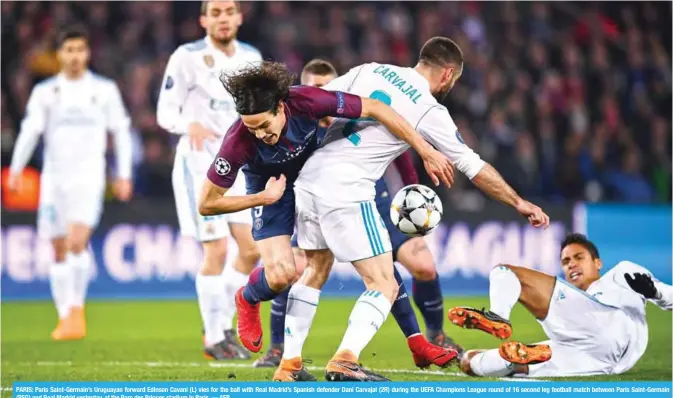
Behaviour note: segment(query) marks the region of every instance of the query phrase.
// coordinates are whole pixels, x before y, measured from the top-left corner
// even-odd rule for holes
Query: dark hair
[[[285,64],[266,61],[261,64],[250,66],[242,70],[230,75],[223,72],[220,76],[220,80],[224,87],[232,96],[236,105],[237,112],[242,115],[252,115],[270,111],[275,112],[280,102],[287,99],[290,86],[295,82],[295,76],[286,69]]]
[[[201,4],[200,11],[200,15],[202,15],[202,16],[207,14],[208,6],[209,1],[202,1]],[[237,10],[240,10],[240,4],[238,1],[234,1],[234,3],[236,7]]]
[[[58,36],[57,46],[60,48],[67,40],[76,39],[82,39],[88,43],[89,41],[87,32],[85,28],[81,26],[72,26],[66,30],[62,31]]]
[[[302,70],[302,74],[306,73],[310,73],[316,75],[322,76],[331,75],[338,75],[338,74],[335,68],[329,61],[319,58],[315,58],[307,63]]]
[[[598,250],[594,243],[587,239],[585,235],[578,233],[572,233],[567,235],[561,244],[561,250],[568,246],[572,244],[577,244],[585,248],[595,260],[600,258]]]
[[[419,59],[419,63],[435,66],[444,67],[451,64],[462,67],[463,63],[463,53],[459,46],[451,39],[446,37],[433,37],[424,44],[420,52]]]

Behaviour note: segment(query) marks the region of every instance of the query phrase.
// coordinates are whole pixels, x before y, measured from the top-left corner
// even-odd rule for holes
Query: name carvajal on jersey
[[[410,98],[415,105],[420,98],[422,94],[411,84],[407,84],[407,81],[401,77],[400,78],[395,71],[391,71],[387,66],[381,65],[374,69],[373,73],[378,74],[382,76],[402,92],[402,93]]]

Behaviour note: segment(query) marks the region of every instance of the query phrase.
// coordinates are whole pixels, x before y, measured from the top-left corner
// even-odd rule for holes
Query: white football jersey
[[[167,65],[157,106],[157,119],[160,126],[174,134],[187,134],[189,124],[197,122],[223,137],[238,117],[233,99],[224,88],[219,79],[221,72],[230,73],[245,67],[263,61],[260,52],[252,46],[235,40],[235,53],[230,57],[215,47],[210,38],[206,38],[180,46],[171,56]],[[214,155],[220,147],[221,139],[216,142],[207,142],[206,150]],[[189,151],[189,145],[184,137],[178,146],[178,151]]]
[[[623,347],[623,352],[615,354],[613,368],[613,373],[622,373],[633,367],[646,350],[648,341],[648,327],[646,317],[646,301],[643,296],[633,291],[625,280],[624,274],[645,273],[652,277],[658,290],[662,293],[662,298],[651,302],[666,310],[671,310],[673,303],[673,293],[671,287],[656,280],[649,271],[637,264],[627,261],[622,261],[588,287],[586,293],[600,302],[610,307],[617,308],[622,319],[618,321],[613,318],[606,318],[604,323],[600,327],[610,328],[610,336]],[[602,319],[599,315],[598,319]]]
[[[371,200],[375,197],[375,183],[394,159],[409,148],[408,144],[393,135],[377,121],[359,119],[354,121],[337,118],[329,128],[323,144],[308,160],[302,169],[295,186],[325,200],[343,202],[355,202]],[[346,74],[334,80],[323,88],[327,90],[342,91],[379,100],[389,105],[408,122],[431,144],[450,159],[458,169],[471,179],[480,171],[484,164],[483,160],[463,142],[451,117],[445,107],[439,104],[430,91],[428,81],[414,69],[375,63],[370,63],[353,68]]]
[[[122,178],[130,178],[132,170],[132,143],[130,131],[130,119],[123,104],[116,82],[88,71],[78,80],[69,80],[61,73],[40,83],[33,88],[15,147],[11,164],[12,173],[20,173],[30,159],[41,134],[44,134],[44,164],[42,172],[51,175],[52,179],[85,177],[86,178],[105,178],[105,155],[107,144],[107,131],[113,132],[116,147],[117,175]]]

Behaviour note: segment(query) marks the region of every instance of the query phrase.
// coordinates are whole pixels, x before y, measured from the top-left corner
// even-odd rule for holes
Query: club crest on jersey
[[[218,175],[222,176],[226,175],[231,171],[231,167],[228,161],[221,157],[218,157],[215,162],[215,170]]]
[[[258,231],[262,228],[264,223],[262,218],[256,218],[254,221],[254,227],[256,231]]]
[[[204,55],[203,59],[206,66],[207,66],[212,68],[214,65],[214,60],[213,56],[209,55]]]

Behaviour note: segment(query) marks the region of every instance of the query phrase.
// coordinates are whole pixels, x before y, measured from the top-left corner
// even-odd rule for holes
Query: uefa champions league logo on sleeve
[[[215,162],[215,170],[218,175],[222,176],[226,175],[230,172],[231,168],[230,163],[229,165],[228,161],[221,157],[218,157]]]

